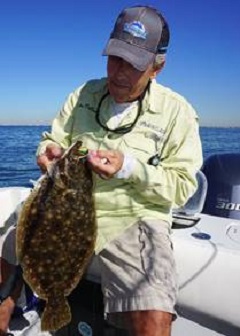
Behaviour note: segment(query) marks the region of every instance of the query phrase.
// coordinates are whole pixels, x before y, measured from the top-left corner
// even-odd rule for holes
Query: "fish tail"
[[[71,320],[71,314],[69,305],[65,297],[64,296],[57,300],[49,299],[46,303],[46,304],[45,308],[41,317],[41,330],[44,331],[55,331],[68,324]]]

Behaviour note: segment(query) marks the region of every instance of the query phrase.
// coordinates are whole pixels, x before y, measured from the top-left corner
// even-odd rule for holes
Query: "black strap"
[[[95,117],[96,121],[105,131],[110,132],[117,134],[124,134],[128,133],[133,129],[136,124],[137,123],[142,111],[142,102],[144,98],[147,91],[149,91],[151,82],[151,80],[150,79],[144,91],[138,100],[138,109],[137,114],[135,118],[132,123],[117,127],[118,128],[113,129],[109,128],[106,124],[103,124],[100,117],[101,107],[104,100],[110,95],[109,91],[106,92],[101,98],[97,107]]]

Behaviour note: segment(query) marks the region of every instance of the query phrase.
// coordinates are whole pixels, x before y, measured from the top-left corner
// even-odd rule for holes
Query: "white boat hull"
[[[240,242],[239,238],[240,228],[240,221],[201,214],[200,220],[196,226],[188,228],[173,230],[173,239],[175,255],[179,276],[179,294],[178,303],[179,311],[186,319],[177,321],[174,327],[173,335],[177,336],[182,334],[177,331],[183,325],[190,328],[194,328],[194,333],[198,329],[201,335],[240,335]],[[196,239],[191,235],[196,233],[199,234],[208,234],[211,238],[207,240]],[[207,327],[208,333],[205,332]]]

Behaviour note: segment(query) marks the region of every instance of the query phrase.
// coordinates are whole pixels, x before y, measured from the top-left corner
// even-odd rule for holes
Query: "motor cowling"
[[[202,212],[208,214],[216,216],[236,219],[240,219],[240,153],[235,153],[231,154],[219,154],[213,155],[206,159],[203,166],[202,170],[206,177],[208,182],[208,190],[207,195]]]

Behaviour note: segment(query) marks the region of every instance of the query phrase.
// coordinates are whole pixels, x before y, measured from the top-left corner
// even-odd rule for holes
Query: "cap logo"
[[[130,23],[125,23],[124,26],[123,31],[129,33],[135,37],[142,38],[142,39],[146,39],[147,33],[145,27],[141,22],[137,21],[134,21]]]

